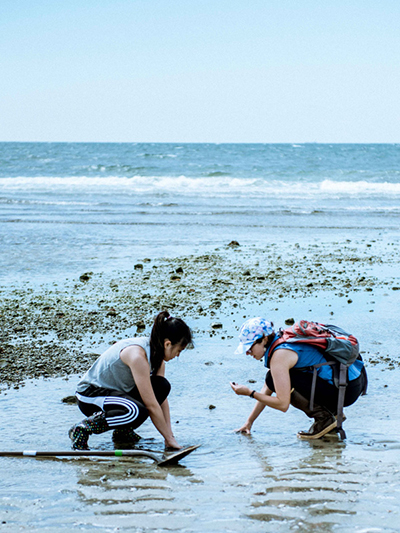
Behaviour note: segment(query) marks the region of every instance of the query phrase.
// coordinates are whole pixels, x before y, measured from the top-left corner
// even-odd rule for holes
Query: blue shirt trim
[[[296,364],[293,368],[299,368],[310,367],[314,365],[326,362],[327,361],[319,349],[309,344],[301,343],[282,343],[275,349],[288,349],[294,351],[298,356],[298,360]],[[363,361],[357,359],[349,368],[349,382],[359,377],[360,374],[363,367]],[[325,380],[332,384],[333,384],[332,368],[327,365],[317,368],[317,374],[320,378]],[[264,364],[266,367],[268,363],[269,348],[265,355]],[[276,334],[273,342],[280,337]]]

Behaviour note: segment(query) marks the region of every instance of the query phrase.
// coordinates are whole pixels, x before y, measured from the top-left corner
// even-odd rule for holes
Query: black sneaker
[[[131,446],[137,443],[142,437],[136,433],[132,428],[127,427],[125,428],[120,428],[114,429],[112,437],[114,444],[121,446]]]
[[[72,449],[77,450],[89,450],[88,443],[89,436],[90,434],[88,429],[80,423],[70,428],[68,434],[72,442]]]

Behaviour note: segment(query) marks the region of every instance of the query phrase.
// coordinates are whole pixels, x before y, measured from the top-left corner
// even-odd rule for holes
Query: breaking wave
[[[353,197],[400,197],[400,183],[359,180],[360,181],[338,181],[327,179],[318,181],[251,178],[241,178],[225,176],[200,177],[196,178],[183,176],[145,176],[123,177],[110,176],[104,177],[24,177],[0,178],[0,191],[21,191],[59,193],[108,193],[112,191],[115,194],[168,194],[182,196],[221,197],[279,197],[283,195],[289,197],[309,198],[321,196],[325,198],[330,197],[340,198]]]

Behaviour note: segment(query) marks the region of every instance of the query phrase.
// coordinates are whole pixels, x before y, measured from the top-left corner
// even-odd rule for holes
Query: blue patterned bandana
[[[273,333],[273,324],[264,319],[260,317],[255,317],[257,318],[248,319],[241,327],[239,334],[239,344],[237,348],[234,353],[237,354],[241,354],[246,353],[257,340],[265,336],[267,336]]]

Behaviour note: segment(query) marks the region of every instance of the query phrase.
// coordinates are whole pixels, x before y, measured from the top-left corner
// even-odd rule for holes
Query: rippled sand
[[[228,384],[230,377],[243,381],[251,376],[261,386],[264,373],[262,365],[233,357],[229,347],[205,338],[196,350],[182,355],[182,360],[170,364],[169,377],[173,385],[171,407],[175,433],[182,445],[201,444],[200,448],[182,461],[181,465],[162,468],[147,459],[66,459],[0,458],[2,473],[0,513],[2,531],[122,531],[187,532],[264,531],[385,532],[398,531],[400,480],[400,416],[397,407],[396,372],[385,370],[378,365],[370,370],[370,393],[346,411],[347,440],[341,443],[335,436],[311,443],[298,440],[295,431],[308,427],[309,422],[305,415],[292,408],[286,414],[266,410],[256,422],[252,437],[238,435],[231,431],[244,420],[251,408],[251,399],[233,396]],[[29,382],[26,386],[2,395],[0,437],[3,449],[68,449],[68,445],[67,428],[81,417],[76,407],[62,403],[61,398],[74,391],[75,377],[67,381],[59,378]],[[142,437],[139,446],[157,450],[163,450],[162,439],[147,421],[140,431]],[[112,449],[111,434],[91,436],[90,443],[93,449]]]

